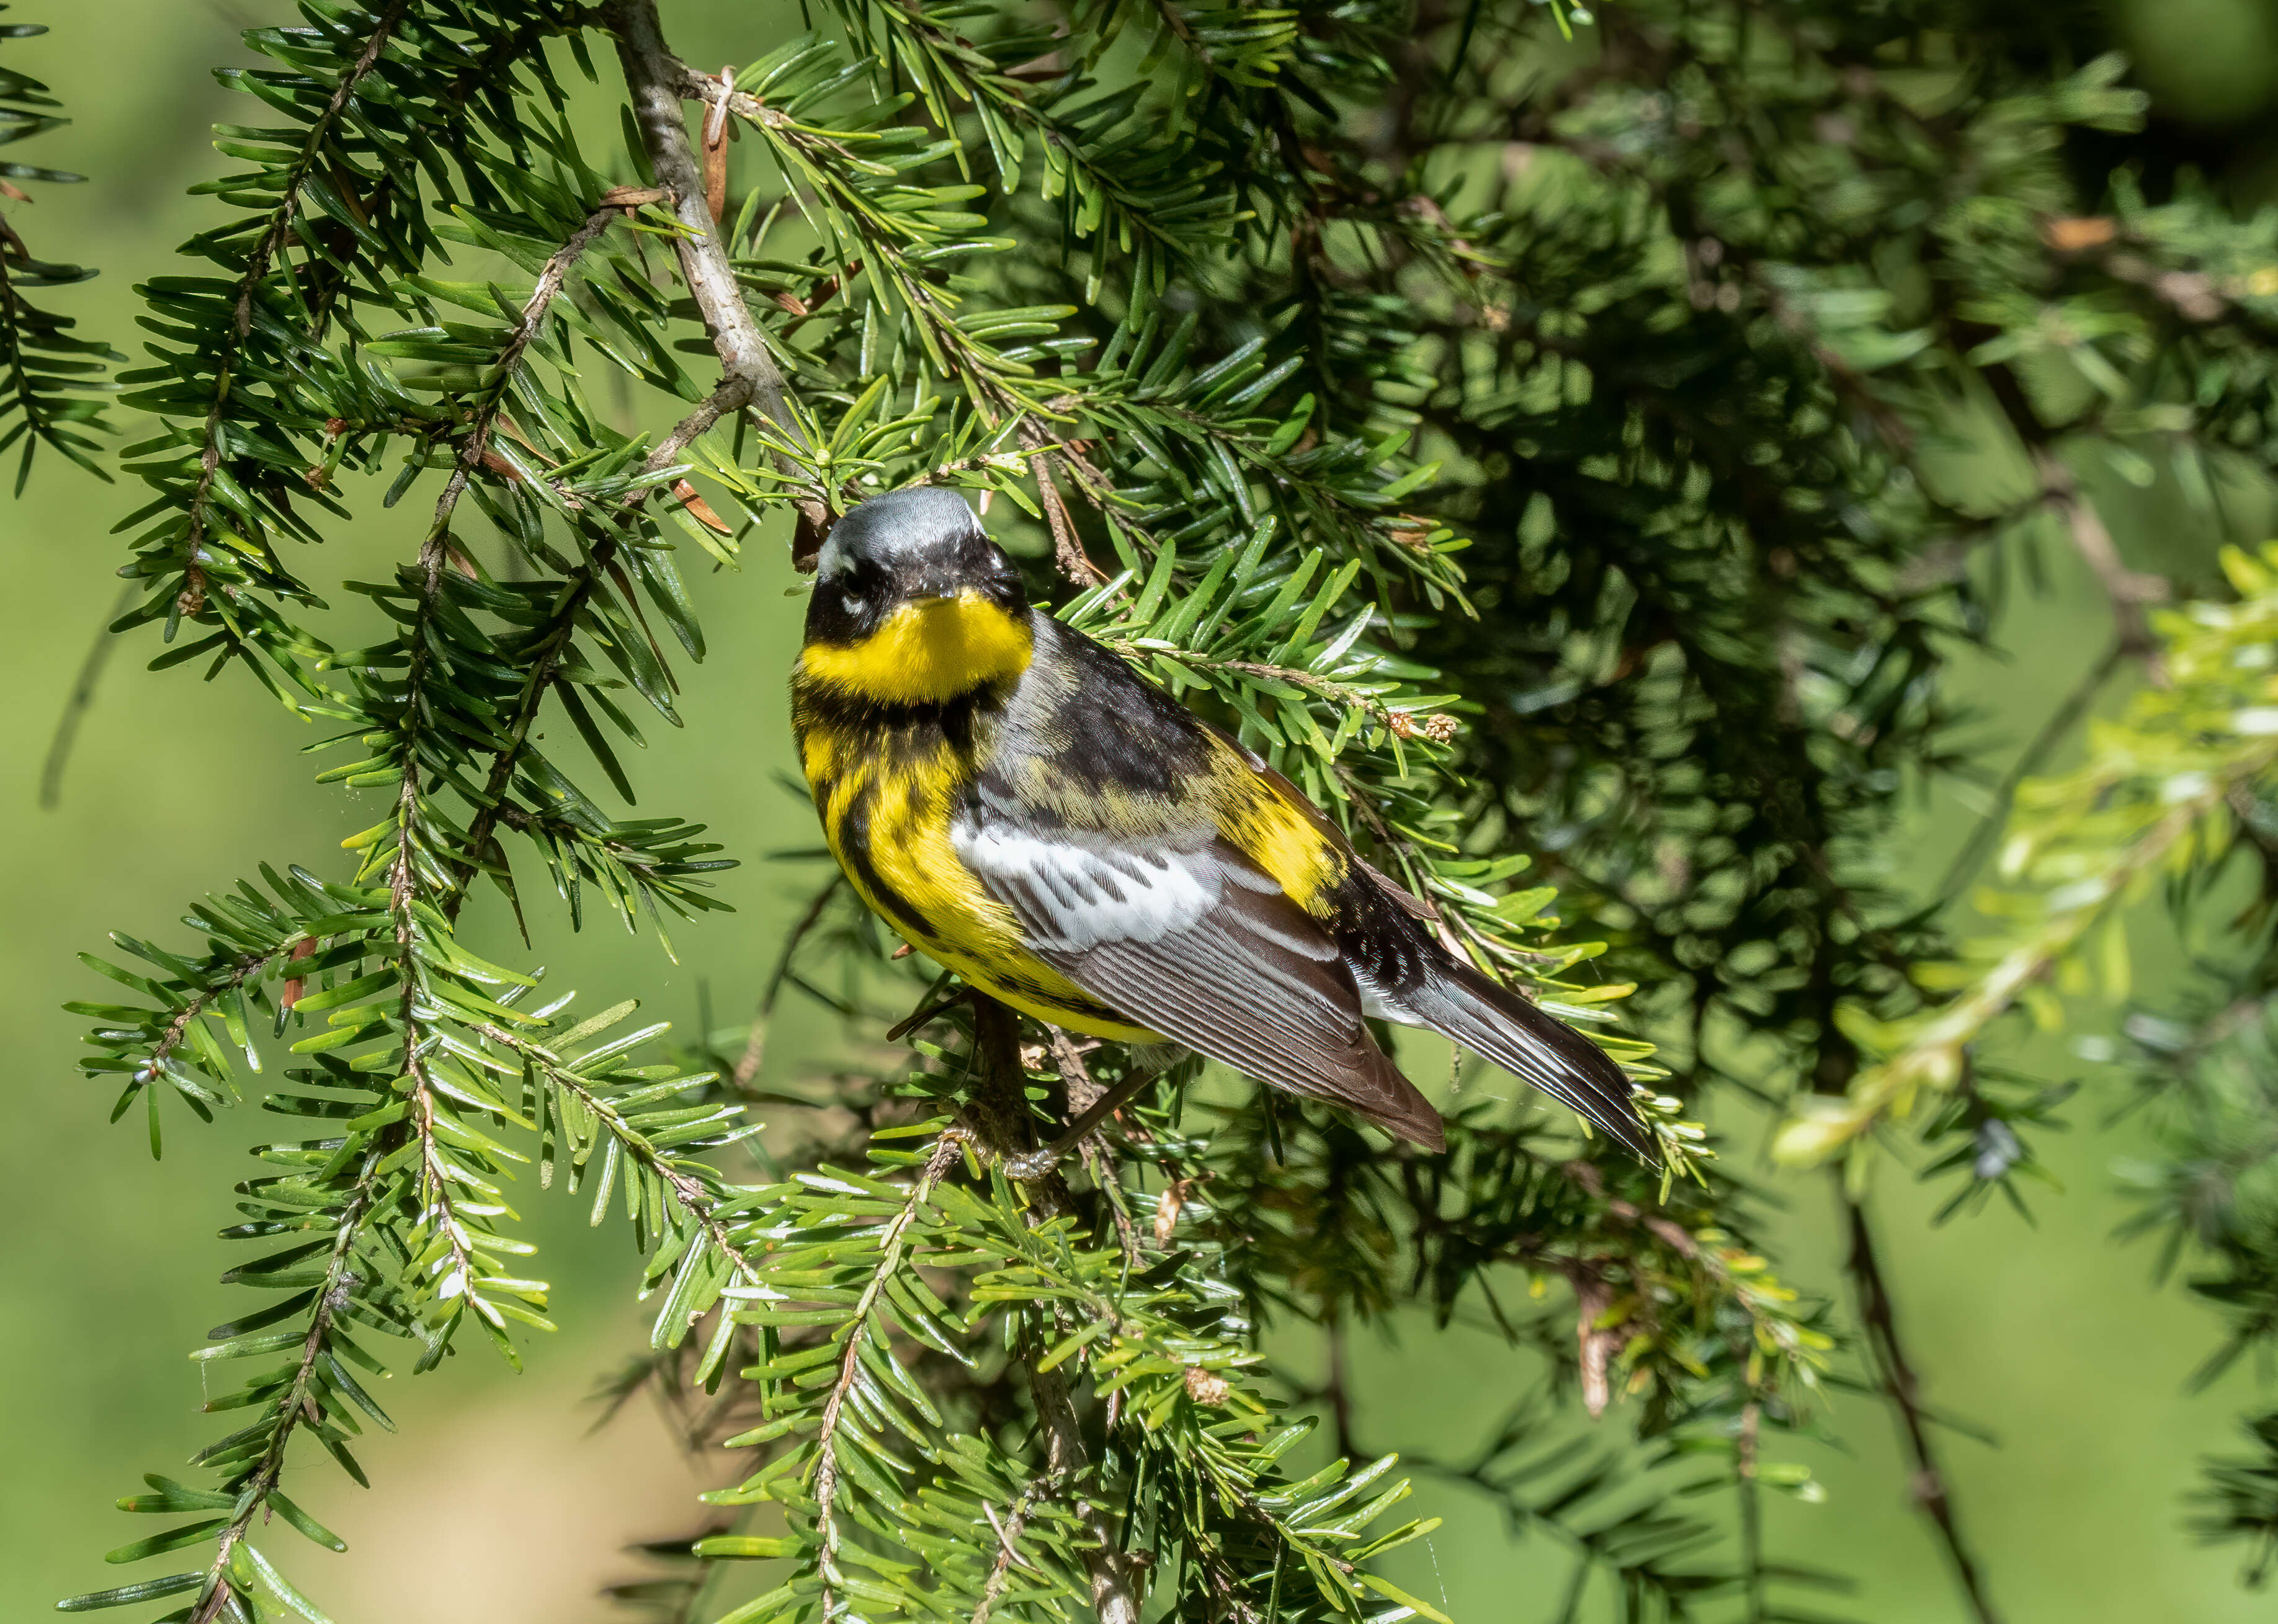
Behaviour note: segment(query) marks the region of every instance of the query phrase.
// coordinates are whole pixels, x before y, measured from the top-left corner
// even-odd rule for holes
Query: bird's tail
[[[1418,1021],[1497,1064],[1576,1111],[1648,1163],[1657,1160],[1653,1144],[1631,1102],[1631,1081],[1605,1051],[1518,994],[1496,984],[1452,957],[1440,956],[1418,987],[1402,989],[1401,1002]]]

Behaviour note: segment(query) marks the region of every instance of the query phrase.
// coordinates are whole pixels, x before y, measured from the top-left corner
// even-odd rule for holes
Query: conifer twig
[[[262,971],[277,955],[265,953],[241,955],[220,983],[192,996],[168,1025],[158,1042],[152,1048],[147,1067],[149,1079],[154,1086],[170,1056],[187,1035],[190,1025],[209,1009],[218,995],[234,991]]]
[[[181,611],[193,615],[203,607],[206,576],[199,559],[208,506],[222,467],[224,439],[222,421],[231,391],[234,354],[253,331],[253,301],[273,261],[290,239],[303,180],[317,167],[326,138],[363,78],[378,65],[396,29],[410,8],[411,0],[394,0],[381,15],[356,59],[337,85],[322,112],[311,123],[290,176],[233,293],[233,324],[222,354],[215,359],[213,388],[204,425],[199,475],[189,498]]]
[[[653,475],[672,465],[684,449],[722,419],[753,406],[785,435],[798,436],[781,373],[743,296],[707,203],[705,184],[684,124],[677,76],[685,71],[664,46],[653,0],[619,0],[605,12],[615,39],[646,153],[684,231],[675,240],[683,276],[721,362],[723,376],[710,395],[684,416],[649,454],[643,470]],[[532,725],[552,686],[584,606],[619,550],[612,536],[600,542],[555,611],[552,632],[538,654],[507,732],[507,744],[494,755],[454,880],[446,915],[455,920],[505,812],[504,797]],[[800,523],[793,556],[810,544],[818,547],[829,517],[823,502],[809,495],[795,501]],[[644,483],[626,506],[638,507],[655,486]]]
[[[476,469],[481,466],[505,403],[511,375],[540,330],[548,309],[559,295],[571,270],[590,247],[623,211],[608,204],[592,210],[560,248],[548,258],[493,366],[498,379],[487,400],[470,417],[457,460],[436,504],[431,543],[441,538],[447,547],[447,530],[456,507]]]
[[[841,1477],[839,1423],[849,1397],[864,1372],[861,1355],[869,1337],[868,1318],[902,1261],[904,1242],[910,1227],[941,1178],[953,1166],[961,1153],[962,1140],[957,1134],[944,1134],[923,1168],[897,1216],[888,1221],[878,1238],[879,1261],[846,1316],[850,1330],[830,1392],[822,1409],[816,1437],[812,1492],[815,1504],[814,1525],[820,1545],[822,1617],[829,1619],[837,1613],[833,1585],[838,1580],[837,1556],[840,1542],[837,1503]]]
[[[481,466],[516,370],[578,259],[620,214],[615,207],[593,210],[547,262],[494,364],[497,379],[487,400],[478,408],[437,504],[417,563],[417,605],[404,685],[401,781],[397,806],[397,852],[389,870],[388,888],[401,977],[401,1071],[414,1084],[404,1125],[417,1141],[423,1200],[447,1246],[449,1272],[438,1300],[457,1297],[497,1328],[500,1317],[478,1291],[470,1244],[455,1209],[453,1164],[438,1140],[417,943],[422,927],[416,916],[428,882],[421,863],[421,751],[413,737],[425,712],[424,688],[433,657],[425,629],[441,604],[443,576],[453,549],[451,520],[476,469]],[[449,919],[466,882],[454,876],[444,908]]]
[[[287,1446],[302,1423],[313,1419],[311,1386],[326,1349],[334,1315],[347,1306],[354,1249],[382,1180],[383,1152],[376,1147],[367,1154],[347,1206],[341,1210],[322,1281],[311,1305],[310,1323],[291,1381],[273,1401],[277,1423],[256,1468],[238,1498],[236,1510],[218,1536],[215,1554],[207,1567],[202,1596],[190,1616],[190,1624],[210,1624],[230,1607],[233,1591],[226,1582],[233,1550],[268,1508],[271,1497],[281,1482]]]

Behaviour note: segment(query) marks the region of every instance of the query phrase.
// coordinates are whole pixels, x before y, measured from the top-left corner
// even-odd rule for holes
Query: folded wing
[[[985,888],[1019,918],[1031,950],[1083,990],[1133,1020],[1278,1087],[1356,1110],[1395,1134],[1436,1150],[1445,1137],[1437,1113],[1372,1041],[1363,1021],[1360,992],[1330,938],[1278,885],[1220,840],[1137,851],[1074,829],[1040,831],[989,816],[985,804],[952,825],[952,843]]]

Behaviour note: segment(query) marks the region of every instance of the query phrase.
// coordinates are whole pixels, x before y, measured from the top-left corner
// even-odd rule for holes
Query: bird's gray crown
[[[891,574],[962,552],[974,539],[985,538],[985,530],[967,500],[954,491],[938,487],[915,487],[885,492],[864,501],[845,515],[832,530],[817,556],[818,576],[827,579],[852,570],[859,562],[871,562]]]

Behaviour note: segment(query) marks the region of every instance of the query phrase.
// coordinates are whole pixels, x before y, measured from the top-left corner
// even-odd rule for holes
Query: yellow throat
[[[1031,660],[1034,639],[1027,623],[969,589],[950,598],[925,599],[900,606],[868,637],[850,644],[808,644],[801,652],[801,671],[806,676],[864,699],[888,704],[939,703],[1022,673]]]

